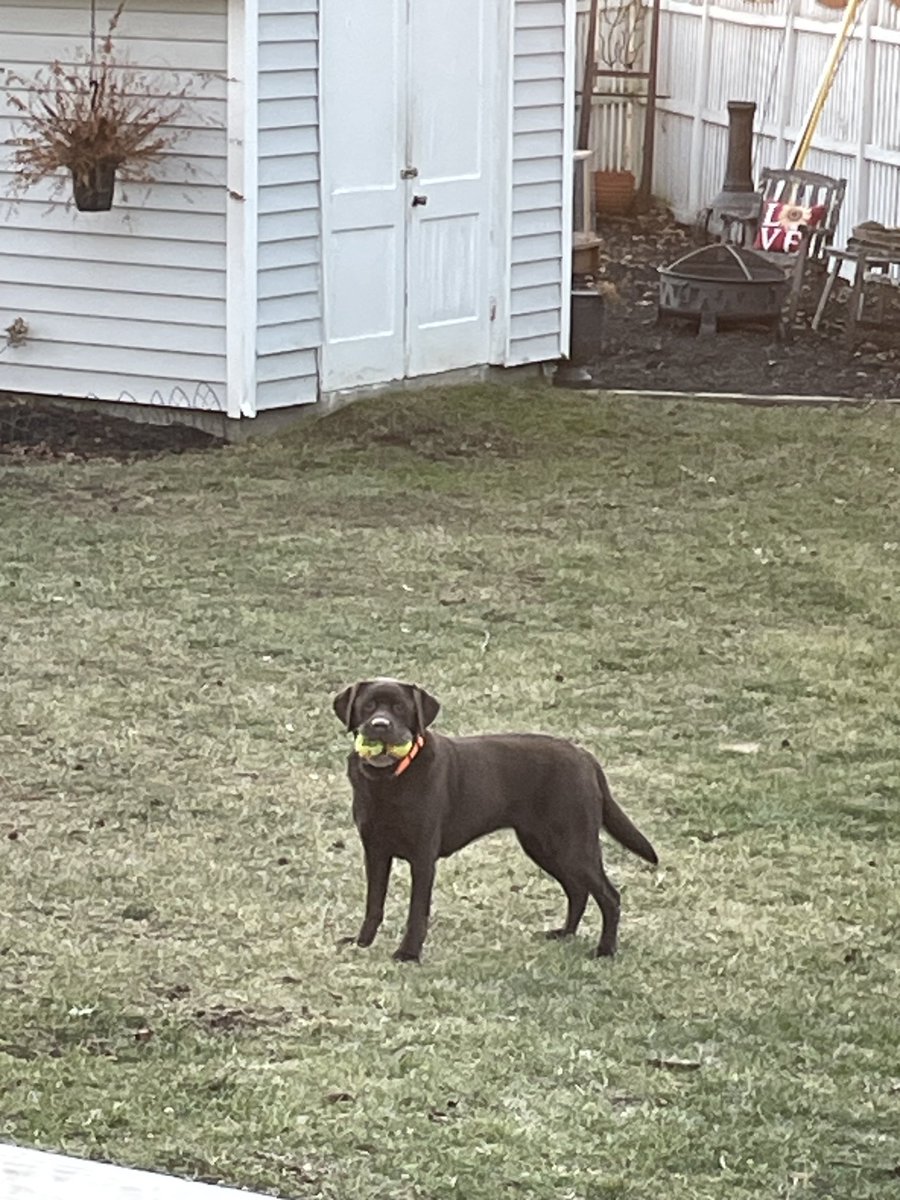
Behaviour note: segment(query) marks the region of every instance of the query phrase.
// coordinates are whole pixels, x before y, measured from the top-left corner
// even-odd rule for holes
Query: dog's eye
[[[400,702],[394,702],[391,707],[393,712],[398,715],[403,715],[404,711],[404,705]]]
[[[365,701],[362,707],[364,712],[370,712],[374,710],[376,706],[374,699],[370,699]]]

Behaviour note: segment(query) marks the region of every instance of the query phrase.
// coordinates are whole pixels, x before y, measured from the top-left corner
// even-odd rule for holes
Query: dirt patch
[[[26,399],[0,392],[0,465],[24,464],[34,460],[81,461],[98,458],[110,458],[124,462],[164,455],[211,449],[223,444],[222,439],[204,431],[179,424],[151,425],[97,411],[74,409],[38,399]]]
[[[692,322],[670,319],[657,322],[657,271],[704,242],[694,230],[676,224],[664,209],[637,218],[604,220],[598,231],[603,240],[598,284],[606,294],[604,352],[597,366],[597,380],[602,387],[654,390],[733,392],[755,395],[792,394],[802,396],[822,395],[877,399],[900,397],[900,288],[887,289],[886,326],[878,329],[863,327],[860,343],[850,352],[843,341],[848,285],[838,284],[817,332],[809,324],[821,292],[823,268],[809,267],[797,322],[791,340],[779,341],[767,327],[732,328],[699,338]]]

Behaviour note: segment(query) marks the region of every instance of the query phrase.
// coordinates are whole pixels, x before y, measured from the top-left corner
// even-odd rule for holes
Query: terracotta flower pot
[[[636,182],[634,174],[629,171],[619,170],[594,172],[593,176],[596,210],[598,215],[625,216],[632,212],[635,200]]]
[[[86,171],[77,171],[72,167],[73,193],[76,208],[80,211],[106,211],[111,209],[116,179],[116,164],[108,159],[92,164]]]

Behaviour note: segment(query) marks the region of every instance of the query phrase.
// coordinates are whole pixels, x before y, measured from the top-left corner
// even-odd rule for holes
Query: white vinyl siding
[[[258,223],[256,405],[258,411],[316,401],[318,391],[317,362],[321,335],[319,146],[318,139],[318,0],[260,0],[259,29],[258,143]]]
[[[224,411],[226,367],[225,300],[225,176],[226,0],[130,0],[116,34],[116,45],[132,64],[152,75],[154,69],[177,71],[184,82],[193,82],[197,97],[181,121],[185,133],[158,168],[158,183],[118,185],[113,209],[106,213],[79,213],[67,203],[69,187],[51,203],[48,186],[29,191],[6,212],[0,227],[0,330],[22,316],[30,330],[25,345],[8,349],[0,361],[0,387],[11,390]],[[4,65],[26,77],[56,58],[72,63],[75,50],[89,45],[89,6],[82,0],[0,0],[0,36]],[[11,149],[3,144],[16,127],[13,111],[0,103],[0,194],[9,197]],[[98,0],[97,28],[103,35],[116,0]]]
[[[565,301],[568,264],[564,264],[566,207],[563,194],[566,111],[565,96],[566,0],[515,0],[513,42],[512,213],[509,344],[507,366],[559,358],[563,339],[562,306]]]

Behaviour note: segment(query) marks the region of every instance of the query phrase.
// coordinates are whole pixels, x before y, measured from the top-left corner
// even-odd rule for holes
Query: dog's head
[[[392,745],[404,745],[422,735],[435,719],[439,711],[439,702],[426,691],[418,686],[387,678],[356,682],[336,696],[333,702],[334,711],[349,732],[363,735],[366,739]],[[376,758],[369,761],[373,766],[386,765],[394,760],[388,758],[383,765]]]

